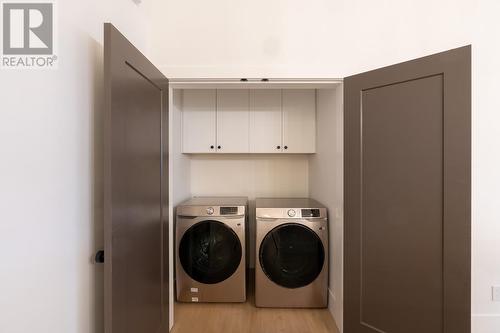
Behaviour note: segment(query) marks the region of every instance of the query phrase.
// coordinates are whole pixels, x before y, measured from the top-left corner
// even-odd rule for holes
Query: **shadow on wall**
[[[96,251],[104,248],[104,188],[103,184],[104,164],[104,107],[105,103],[104,98],[104,71],[103,46],[94,39],[90,38],[88,48],[90,54],[89,57],[92,62],[93,74],[92,72],[93,100],[91,139],[92,137],[91,148],[93,152],[91,165],[93,172],[92,178],[93,180],[92,189],[93,201],[92,205],[93,223],[93,242],[92,246]],[[104,332],[104,264],[94,265],[93,278],[94,284],[92,290],[94,293],[90,311],[94,318],[94,333],[100,333]]]

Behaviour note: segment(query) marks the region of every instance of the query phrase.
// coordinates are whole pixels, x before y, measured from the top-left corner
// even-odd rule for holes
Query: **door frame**
[[[443,333],[469,333],[471,324],[471,45],[455,49],[352,76],[344,79],[344,281],[354,281],[349,286],[344,282],[344,328],[352,322],[361,321],[358,315],[359,305],[360,261],[353,263],[348,256],[360,254],[360,239],[351,239],[348,235],[360,232],[362,183],[361,178],[361,147],[362,141],[361,92],[365,90],[437,75],[443,75],[443,134],[443,187],[444,191],[443,202]],[[347,327],[346,333],[355,333]],[[351,299],[349,295],[358,295]]]

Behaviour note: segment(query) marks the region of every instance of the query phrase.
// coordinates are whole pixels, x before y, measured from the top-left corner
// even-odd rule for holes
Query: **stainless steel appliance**
[[[195,197],[180,204],[177,208],[176,237],[176,280],[177,300],[183,302],[244,302],[246,298],[246,273],[245,246],[247,203],[247,197]]]
[[[327,307],[328,266],[328,234],[327,211],[325,207],[312,199],[256,199],[256,255],[257,261],[255,271],[255,302],[257,307],[313,307],[318,308]]]

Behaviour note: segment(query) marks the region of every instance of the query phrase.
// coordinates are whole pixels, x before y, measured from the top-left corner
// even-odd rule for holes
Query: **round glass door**
[[[185,272],[193,279],[199,282],[207,284],[213,284],[221,282],[230,277],[236,270],[240,263],[242,255],[242,249],[240,241],[235,232],[224,224],[219,221],[208,220],[197,223],[187,230],[182,237],[179,248],[179,256],[181,264]]]
[[[289,288],[297,288],[305,286],[312,282],[317,278],[321,271],[324,263],[325,255],[323,244],[317,234],[308,227],[295,223],[293,224],[284,224],[273,229],[265,236],[261,244],[259,252],[260,263],[263,270],[270,280],[281,286]]]

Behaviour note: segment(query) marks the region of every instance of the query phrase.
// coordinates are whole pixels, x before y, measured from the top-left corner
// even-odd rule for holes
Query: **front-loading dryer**
[[[255,304],[259,307],[323,308],[327,306],[328,272],[328,233],[327,212],[325,207],[314,200],[293,198],[295,199],[256,199],[256,250],[255,285]]]
[[[176,288],[177,300],[181,302],[244,302],[246,298],[246,262],[245,257],[247,202],[247,197],[195,197],[182,203],[177,207],[176,232]]]

